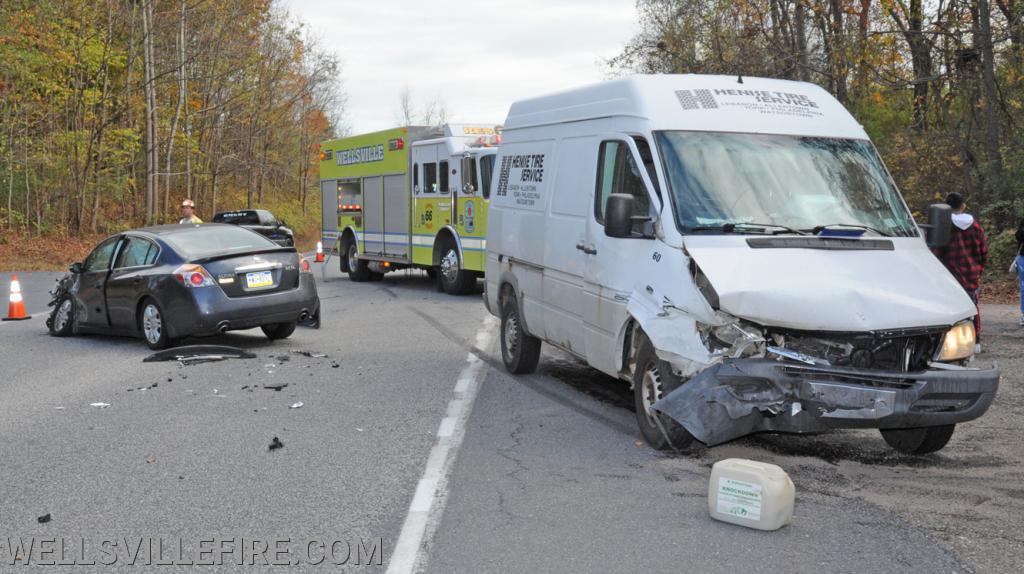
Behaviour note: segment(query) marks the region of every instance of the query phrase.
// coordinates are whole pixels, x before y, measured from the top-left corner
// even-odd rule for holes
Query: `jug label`
[[[718,486],[717,511],[720,513],[756,521],[760,519],[762,504],[762,485],[720,477]]]

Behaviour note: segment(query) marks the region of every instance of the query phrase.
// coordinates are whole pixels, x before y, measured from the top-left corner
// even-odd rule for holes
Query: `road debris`
[[[50,522],[52,518],[50,513],[48,513],[44,515],[37,518],[39,524],[40,523],[41,524]]]
[[[304,403],[300,401],[299,401],[290,405],[289,409],[296,409],[304,407]]]
[[[331,367],[334,368],[338,368],[341,366],[336,362],[332,361],[331,363]]]
[[[312,358],[326,358],[329,356],[325,353],[315,352],[306,350],[292,349],[290,353],[301,355]]]
[[[284,444],[280,441],[278,437],[274,436],[268,448],[271,451],[283,448]]]
[[[183,366],[235,358],[240,359],[247,359],[256,358],[255,354],[236,347],[217,345],[191,345],[179,347],[157,352],[143,359],[143,362],[176,361]]]
[[[149,464],[154,464],[156,463],[156,459],[155,455],[150,454],[146,459],[146,463]]]
[[[65,407],[61,406],[57,406],[56,408],[55,406],[55,410],[65,410]]]
[[[279,392],[285,387],[289,386],[289,383],[278,383],[272,384],[264,385],[264,389],[274,390]]]
[[[96,403],[91,403],[90,406],[98,408],[106,408],[112,405],[108,404],[110,403],[100,402],[94,402]]]

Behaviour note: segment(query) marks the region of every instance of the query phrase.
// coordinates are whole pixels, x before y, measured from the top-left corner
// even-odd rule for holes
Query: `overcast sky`
[[[343,65],[343,85],[348,97],[346,118],[352,133],[361,133],[398,126],[401,91],[408,86],[418,108],[439,97],[449,112],[449,121],[503,123],[510,104],[515,100],[607,79],[609,71],[602,61],[617,54],[637,30],[635,0],[485,0],[481,2],[446,0],[279,0],[292,16],[307,25],[325,48],[337,54]]]

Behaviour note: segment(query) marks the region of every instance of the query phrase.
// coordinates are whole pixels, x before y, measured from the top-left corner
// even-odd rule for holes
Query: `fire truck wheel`
[[[539,361],[541,346],[541,340],[530,335],[525,330],[519,312],[518,304],[514,296],[506,296],[502,302],[501,325],[500,339],[503,363],[508,371],[513,374],[526,374],[535,371]]]
[[[338,258],[339,262],[339,268],[342,273],[346,273],[350,272],[348,253],[349,255],[349,244],[353,242],[350,237],[346,235],[341,244]]]
[[[464,269],[455,244],[449,239],[442,251],[439,273],[444,291],[453,295],[460,295],[470,293],[476,285],[476,277],[474,273]]]
[[[358,282],[362,282],[370,280],[370,270],[366,261],[358,259],[357,254],[357,249],[355,243],[350,241],[347,246],[346,257],[348,260],[348,265],[349,269],[348,274],[351,281]]]

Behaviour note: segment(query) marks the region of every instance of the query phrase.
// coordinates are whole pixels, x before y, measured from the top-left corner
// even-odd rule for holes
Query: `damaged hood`
[[[818,249],[805,246],[840,245],[820,243],[837,240],[813,237],[733,235],[691,236],[684,239],[685,248],[704,273],[719,296],[721,310],[762,325],[805,330],[855,332],[950,325],[975,315],[975,306],[962,288],[919,238],[868,238],[869,241],[891,242],[892,249]],[[847,247],[865,239],[848,239],[841,242]],[[763,245],[759,248],[751,247],[749,240]]]

